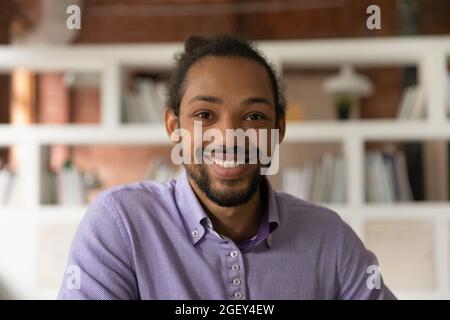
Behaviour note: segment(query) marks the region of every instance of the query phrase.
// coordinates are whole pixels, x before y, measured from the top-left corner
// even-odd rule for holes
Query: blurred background
[[[400,298],[450,299],[450,120],[450,0],[212,0],[145,1],[141,0],[8,0],[0,2],[0,299],[55,299],[64,271],[71,239],[87,207],[99,192],[115,185],[147,179],[166,181],[180,172],[170,161],[170,146],[162,125],[162,109],[173,55],[189,35],[211,36],[226,33],[244,36],[257,42],[274,64],[286,85],[288,130],[286,142],[281,149],[281,171],[270,178],[275,188],[333,208],[350,224],[379,259],[386,282]],[[80,9],[80,28],[70,28],[67,23],[76,12]]]

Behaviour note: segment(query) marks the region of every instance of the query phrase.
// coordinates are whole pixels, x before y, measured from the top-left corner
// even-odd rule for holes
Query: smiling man
[[[281,142],[285,133],[285,105],[279,81],[272,67],[250,43],[228,36],[207,39],[192,36],[186,41],[184,53],[178,56],[169,91],[169,97],[164,117],[167,131],[173,142],[183,144],[184,171],[177,179],[164,183],[148,181],[117,187],[102,193],[89,208],[77,232],[71,248],[68,267],[58,296],[62,299],[395,299],[393,295],[383,283],[375,256],[367,250],[351,228],[332,210],[283,193],[274,191],[263,173],[267,166],[259,159],[264,150],[276,161],[273,145]],[[227,130],[239,130],[256,133],[253,139],[247,136],[241,144],[236,137],[228,135]],[[198,126],[203,130],[215,132],[214,139],[192,139]],[[277,131],[276,138],[261,139],[260,133]],[[182,129],[190,135],[176,134]]]

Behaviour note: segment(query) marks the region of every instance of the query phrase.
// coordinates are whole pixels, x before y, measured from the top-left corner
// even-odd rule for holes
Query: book
[[[13,198],[14,190],[16,186],[16,177],[14,173],[9,169],[5,167],[2,169],[0,169],[0,205],[10,205]]]
[[[341,203],[345,202],[346,190],[346,181],[345,183],[346,173],[344,160],[341,155],[334,155],[330,153],[324,153],[317,162],[309,162],[297,167],[288,167],[283,169],[282,174],[282,187],[283,191],[305,200],[320,203]]]
[[[167,94],[167,83],[164,81],[159,81],[149,76],[140,76],[135,79],[133,89],[124,93],[124,97],[122,103],[122,120],[127,123],[157,123],[162,121],[162,115]]]
[[[424,89],[420,86],[409,86],[404,89],[401,99],[398,111],[397,117],[400,119],[422,119],[425,115],[425,98]]]
[[[410,183],[414,201],[422,201],[425,199],[424,180],[423,154],[423,147],[422,143],[418,142],[409,142],[404,145],[407,168],[408,175],[410,179]]]
[[[366,201],[371,202],[389,203],[411,201],[413,200],[411,185],[404,152],[399,151],[391,152],[369,151],[366,153],[365,166],[365,187]]]
[[[86,185],[84,179],[84,173],[81,172],[73,166],[71,161],[67,161],[64,165],[56,175],[56,187],[57,203],[64,205],[81,205],[87,203],[87,194]],[[49,196],[47,196],[48,201],[53,201],[53,199]],[[52,183],[47,184],[52,187],[53,183]],[[50,174],[49,179],[52,177]]]

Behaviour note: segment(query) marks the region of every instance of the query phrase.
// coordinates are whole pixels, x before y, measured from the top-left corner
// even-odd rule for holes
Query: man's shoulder
[[[338,224],[342,224],[342,218],[336,211],[326,206],[303,199],[297,197],[287,193],[277,191],[275,194],[278,209],[283,219],[290,220],[312,221],[317,223]]]
[[[143,212],[154,215],[165,210],[160,209],[170,207],[175,200],[175,186],[176,180],[172,179],[167,182],[161,182],[150,180],[144,180],[134,183],[118,185],[101,192],[97,197],[93,204],[100,202],[111,210],[115,212],[120,216],[125,215],[140,214]]]
[[[139,197],[158,196],[162,194],[173,191],[176,181],[173,179],[171,179],[167,182],[162,182],[151,180],[144,180],[132,183],[118,185],[108,189],[101,192],[100,196],[105,197],[111,197],[118,200],[129,197]]]

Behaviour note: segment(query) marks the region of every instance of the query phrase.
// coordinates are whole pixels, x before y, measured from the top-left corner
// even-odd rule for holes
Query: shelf
[[[99,125],[71,125],[67,126],[57,125],[42,125],[18,126],[0,125],[0,145],[11,145],[17,143],[29,141],[45,144],[59,143],[64,144],[85,144],[118,143],[137,144],[141,143],[148,144],[169,144],[170,141],[163,124],[128,124],[110,127]],[[354,138],[366,140],[415,140],[438,139],[450,139],[450,122],[444,122],[440,125],[434,125],[423,121],[407,122],[374,120],[372,121],[363,120],[359,121],[339,122],[334,121],[312,122],[296,122],[287,124],[285,142],[321,142],[336,142]]]
[[[54,223],[79,223],[86,213],[89,205],[72,206],[50,205],[41,205],[36,211],[35,216],[36,220],[41,224]]]
[[[435,255],[437,290],[393,290],[400,299],[450,299],[448,272],[449,263],[450,202],[415,202],[386,204],[380,203],[363,203],[364,145],[366,141],[423,141],[435,139],[450,140],[450,118],[443,116],[443,56],[450,58],[450,36],[424,37],[328,40],[300,41],[271,41],[258,43],[259,47],[281,72],[283,67],[331,68],[344,63],[350,63],[358,68],[392,65],[404,66],[413,65],[417,67],[418,82],[425,84],[429,94],[427,119],[420,120],[376,119],[365,119],[341,121],[335,120],[288,122],[284,145],[300,147],[302,143],[333,143],[338,144],[351,170],[348,175],[347,202],[342,204],[318,203],[336,212],[364,238],[364,224],[380,222],[406,224],[411,221],[432,225],[433,232],[432,241]],[[38,244],[53,254],[52,246],[38,241],[33,236],[36,229],[44,230],[43,234],[53,234],[45,230],[60,230],[64,237],[68,235],[65,228],[76,227],[88,210],[88,205],[39,205],[39,176],[43,169],[42,150],[48,146],[59,145],[81,146],[120,145],[147,146],[153,150],[158,150],[155,146],[170,147],[171,143],[163,124],[121,123],[120,112],[123,75],[132,68],[161,70],[173,67],[173,54],[182,48],[182,44],[126,45],[75,45],[50,48],[32,48],[0,46],[0,71],[10,71],[20,66],[35,71],[57,71],[68,70],[99,73],[100,77],[98,84],[100,91],[100,124],[35,124],[24,127],[0,124],[0,146],[18,145],[24,148],[25,160],[20,168],[26,184],[24,191],[27,201],[21,206],[0,206],[0,217],[12,240],[20,230],[21,251],[14,247],[7,250],[4,259],[10,262],[8,280],[30,290],[30,298],[55,299],[58,289],[51,284],[42,287],[32,286],[36,283],[36,273],[29,270],[36,261]],[[28,253],[14,260],[18,251]],[[13,219],[20,228],[11,227]],[[389,252],[390,243],[383,248]],[[54,275],[59,278],[61,274],[57,271]]]
[[[5,219],[6,222],[11,216],[27,218],[28,221],[46,224],[47,223],[79,223],[87,211],[88,206],[76,206],[44,205],[34,207],[20,207],[6,206],[0,207],[0,219]]]
[[[334,211],[344,218],[358,217],[362,221],[366,221],[381,220],[386,221],[409,220],[433,220],[440,219],[448,221],[450,224],[450,202],[436,203],[430,202],[428,203],[406,203],[390,204],[386,205],[382,204],[370,204],[358,206],[353,206],[346,204],[337,204],[317,203],[320,205],[328,208]]]
[[[345,139],[359,138],[365,140],[407,140],[444,139],[450,139],[450,122],[444,122],[440,125],[435,125],[423,121],[410,121],[368,120],[361,120],[359,121],[337,122],[336,121],[324,122],[315,122],[311,123],[307,122],[288,123],[286,130],[286,142],[303,141],[337,141]]]
[[[334,211],[344,218],[348,218],[356,216],[364,220],[385,220],[389,221],[394,220],[412,220],[416,219],[423,220],[427,220],[442,219],[450,222],[450,203],[420,203],[414,204],[410,203],[404,204],[396,204],[382,205],[377,204],[354,207],[344,204],[316,203]],[[0,216],[29,211],[31,210],[35,216],[37,216],[39,221],[63,221],[67,218],[72,221],[81,219],[88,209],[88,205],[73,206],[55,205],[42,205],[35,207],[0,207]]]
[[[394,293],[399,300],[450,300],[450,293],[440,293],[440,292],[436,290],[428,291],[411,291],[411,292],[403,290],[396,290]]]
[[[351,62],[357,64],[371,64],[375,65],[388,62],[401,62],[408,63],[417,61],[421,55],[425,54],[431,50],[436,50],[450,52],[449,36],[416,36],[414,37],[380,37],[369,39],[310,40],[302,41],[266,41],[257,43],[258,47],[270,58],[277,57],[291,63],[305,63],[321,65],[334,64],[338,62]],[[162,44],[95,45],[76,45],[52,47],[31,48],[0,46],[0,70],[8,70],[13,66],[25,66],[37,69],[46,69],[50,66],[55,69],[62,68],[67,68],[85,70],[96,70],[105,64],[105,60],[119,61],[126,65],[134,64],[151,65],[171,65],[173,54],[183,48],[180,43],[166,43]]]
[[[359,214],[368,219],[386,219],[390,220],[403,219],[432,219],[441,218],[450,220],[450,202],[411,202],[407,203],[383,204],[367,204],[362,206],[359,210]]]
[[[42,144],[103,144],[114,143],[118,144],[122,143],[131,144],[167,144],[170,142],[163,126],[158,125],[120,127],[107,127],[95,125],[75,125],[71,126],[49,125],[32,125],[34,126],[22,127],[0,126],[0,144],[11,144],[30,141]]]

